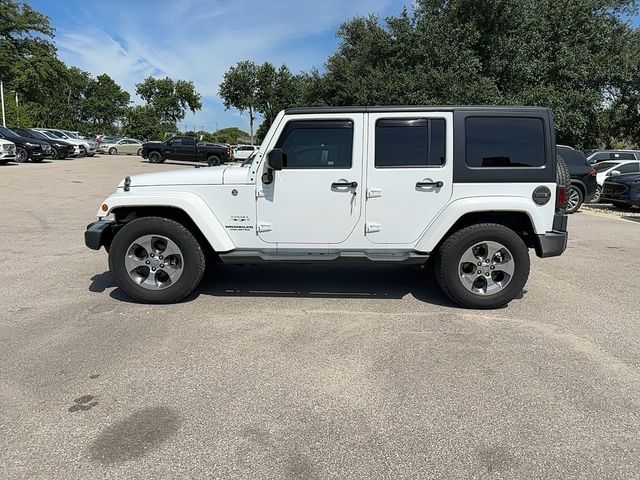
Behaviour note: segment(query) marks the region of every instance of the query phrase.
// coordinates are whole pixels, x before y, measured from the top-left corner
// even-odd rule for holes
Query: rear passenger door
[[[404,112],[400,113],[373,113],[368,115],[369,128],[367,162],[366,216],[365,235],[369,241],[376,244],[412,245],[416,242],[430,223],[449,201],[452,193],[453,169],[452,161],[453,139],[453,114],[449,112]]]

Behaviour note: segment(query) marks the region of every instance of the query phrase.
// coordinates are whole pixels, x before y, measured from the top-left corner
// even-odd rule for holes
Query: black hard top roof
[[[423,105],[393,105],[391,106],[350,106],[328,107],[299,107],[286,109],[285,113],[290,115],[303,114],[320,114],[343,113],[412,112],[416,111],[425,112],[435,111],[439,112],[468,111],[472,111],[476,112],[480,111],[493,112],[505,111],[518,112],[533,112],[540,113],[549,111],[546,107],[520,106],[445,106]]]

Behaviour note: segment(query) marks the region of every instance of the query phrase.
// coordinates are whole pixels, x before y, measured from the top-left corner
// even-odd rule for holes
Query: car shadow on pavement
[[[441,290],[437,284],[431,268],[415,268],[404,266],[362,265],[235,265],[215,264],[206,273],[199,287],[183,301],[193,301],[201,295],[220,297],[310,298],[387,299],[401,299],[407,295],[411,295],[418,300],[440,306],[455,306]],[[99,293],[117,286],[109,271],[93,276],[89,291]],[[118,288],[114,288],[110,293],[111,298],[125,302],[133,302]]]

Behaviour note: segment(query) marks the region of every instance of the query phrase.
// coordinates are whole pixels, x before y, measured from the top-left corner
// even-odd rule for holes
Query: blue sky
[[[77,66],[95,75],[107,73],[133,95],[136,84],[150,75],[192,80],[203,97],[203,108],[194,115],[189,113],[181,126],[209,130],[231,126],[239,126],[248,130],[248,119],[234,110],[226,111],[217,95],[218,86],[224,72],[237,61],[249,59],[259,63],[269,61],[277,65],[285,63],[295,72],[307,70],[313,66],[322,67],[324,61],[338,44],[335,33],[341,22],[354,16],[375,13],[383,16],[398,13],[410,0],[142,0],[135,1],[118,0],[30,0],[32,7],[50,17],[56,32],[55,42],[61,59],[69,65]]]

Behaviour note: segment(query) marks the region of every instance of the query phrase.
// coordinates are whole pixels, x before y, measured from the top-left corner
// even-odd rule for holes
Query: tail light
[[[226,155],[229,157],[231,157],[231,147],[227,147],[226,151]]]
[[[588,175],[592,177],[596,177],[597,175],[597,171],[594,169],[592,169],[589,173]]]
[[[566,189],[564,186],[558,185],[557,189],[557,193],[556,204],[557,209],[561,209],[565,207],[566,201]]]

